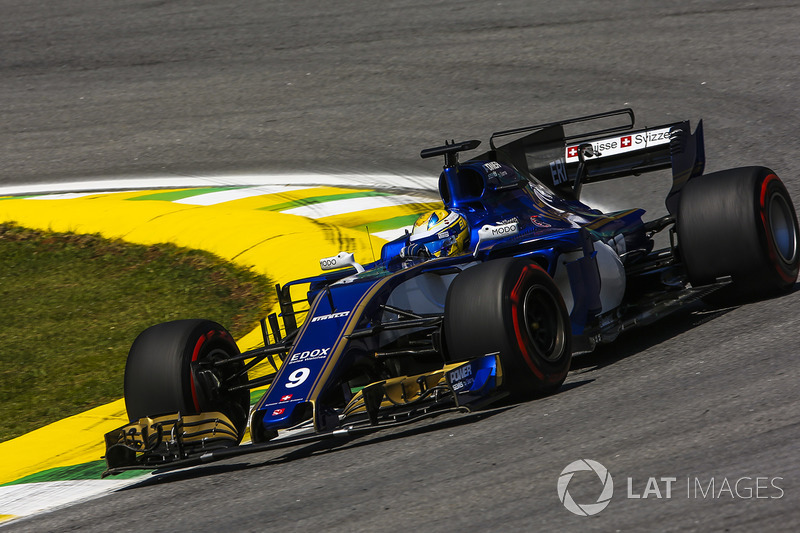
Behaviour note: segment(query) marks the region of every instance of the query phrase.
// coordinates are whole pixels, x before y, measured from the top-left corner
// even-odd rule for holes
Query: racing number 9
[[[285,388],[293,388],[298,386],[305,382],[308,377],[310,373],[310,368],[300,368],[292,372],[288,377],[289,383],[286,383]]]

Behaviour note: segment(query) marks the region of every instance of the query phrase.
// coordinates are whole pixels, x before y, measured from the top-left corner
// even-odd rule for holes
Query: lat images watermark
[[[688,476],[684,479],[676,476],[662,476],[636,480],[632,477],[627,477],[625,498],[634,500],[645,499],[671,499],[678,498],[712,500],[782,499],[785,493],[782,487],[783,477],[777,476],[743,476],[737,477],[703,476]],[[614,485],[610,472],[599,462],[589,459],[581,459],[571,463],[564,468],[558,478],[557,491],[560,500],[566,509],[579,516],[590,516],[598,514],[608,506],[614,494]],[[582,472],[593,472],[597,479],[590,475],[591,487],[582,486],[582,503],[578,502],[568,490],[575,474]],[[592,496],[599,492],[595,501],[583,502],[590,487]],[[586,476],[580,480],[581,485],[586,485]]]

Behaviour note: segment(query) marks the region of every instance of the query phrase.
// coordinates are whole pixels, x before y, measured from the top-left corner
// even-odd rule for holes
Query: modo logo
[[[558,497],[567,510],[579,516],[591,516],[598,513],[607,507],[613,495],[613,482],[611,476],[603,465],[595,461],[588,459],[582,459],[571,463],[562,471],[559,477],[557,487]],[[574,474],[580,471],[594,471],[599,478],[603,485],[602,492],[595,503],[583,504],[579,504],[574,501],[567,489],[569,484],[572,479]]]

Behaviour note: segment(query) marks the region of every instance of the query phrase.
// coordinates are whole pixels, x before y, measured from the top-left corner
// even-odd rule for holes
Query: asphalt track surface
[[[800,8],[793,2],[518,1],[270,2],[40,2],[0,0],[0,184],[57,182],[95,176],[188,175],[230,171],[331,171],[437,173],[440,162],[418,160],[418,150],[449,139],[486,138],[492,131],[628,106],[636,108],[640,126],[704,117],[709,171],[751,164],[769,165],[783,178],[796,202],[800,197],[796,146],[800,109],[796,67],[800,53]],[[684,312],[650,328],[631,333],[593,355],[577,359],[562,391],[547,399],[468,416],[445,418],[361,439],[247,456],[182,473],[164,474],[132,488],[48,514],[7,524],[7,531],[234,530],[450,531],[455,530],[800,530],[800,391],[796,383],[800,368],[800,293],[725,310]],[[555,485],[563,468],[582,457],[603,463],[614,479],[614,495],[608,507],[593,517],[574,516],[560,503]],[[587,193],[607,207],[642,206],[660,215],[669,177],[619,180]],[[595,474],[579,471],[568,488],[578,503],[593,503],[601,491]],[[669,499],[663,478],[675,477]]]

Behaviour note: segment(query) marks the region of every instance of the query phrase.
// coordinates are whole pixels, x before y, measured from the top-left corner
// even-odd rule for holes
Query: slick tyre
[[[152,326],[141,333],[132,344],[127,360],[124,379],[125,401],[129,419],[135,421],[143,417],[174,413],[191,414],[214,411],[222,412],[232,420],[241,438],[245,429],[249,405],[249,392],[245,389],[229,392],[223,384],[236,373],[242,370],[244,363],[238,362],[214,367],[213,362],[239,355],[238,348],[228,331],[217,323],[206,320],[179,320]],[[247,375],[233,379],[234,384],[245,382]]]
[[[708,284],[721,277],[732,276],[733,284],[725,297],[754,298],[773,295],[791,290],[797,278],[800,261],[798,250],[798,223],[792,202],[784,185],[774,172],[765,167],[744,167],[717,172],[693,179],[682,188],[677,216],[678,248],[690,281],[694,285]]]
[[[510,392],[513,400],[520,401],[553,393],[561,386],[569,370],[571,359],[571,331],[568,313],[560,292],[550,276],[536,264],[521,258],[504,258],[483,263],[465,270],[454,279],[447,294],[444,319],[444,331],[449,361],[466,360],[498,352],[501,360],[503,387]]]

